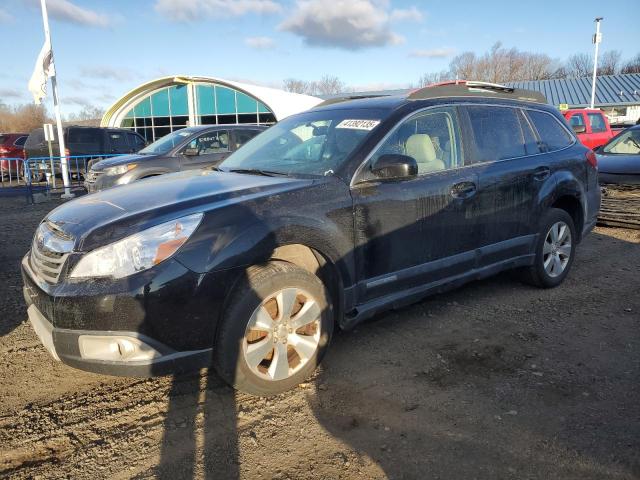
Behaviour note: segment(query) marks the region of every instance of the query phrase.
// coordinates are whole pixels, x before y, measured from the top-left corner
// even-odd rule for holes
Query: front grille
[[[53,284],[58,282],[62,269],[71,249],[73,243],[58,227],[47,222],[40,225],[33,240],[30,256],[30,260],[31,266],[35,273],[48,283]],[[56,249],[52,248],[54,245]]]
[[[87,174],[86,179],[88,183],[95,183],[96,181],[104,172],[100,171],[98,171],[90,170]]]

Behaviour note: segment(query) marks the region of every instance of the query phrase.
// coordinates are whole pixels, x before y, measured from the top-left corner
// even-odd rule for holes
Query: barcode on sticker
[[[349,119],[345,119],[338,124],[335,128],[355,129],[362,130],[371,130],[377,126],[380,122],[380,120],[367,120]]]

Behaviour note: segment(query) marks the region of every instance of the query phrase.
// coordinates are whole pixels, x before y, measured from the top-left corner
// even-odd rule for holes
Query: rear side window
[[[567,147],[573,143],[573,138],[557,119],[551,114],[543,112],[530,110],[527,113],[540,138],[540,142],[545,152],[555,151]]]
[[[77,144],[81,143],[86,144],[101,144],[102,136],[102,130],[84,129],[69,129],[68,134],[68,142]]]
[[[569,122],[572,127],[579,126],[585,126],[583,115],[580,113],[576,113],[578,114],[573,114],[570,118]]]
[[[39,145],[45,141],[44,134],[44,129],[40,128],[32,131],[28,137],[25,143],[25,147],[35,147]],[[56,134],[56,132],[53,133]]]
[[[18,146],[22,146],[25,144],[27,137],[28,136],[20,136],[14,143],[14,145]]]
[[[606,125],[602,116],[602,114],[598,113],[587,113],[592,133],[598,133],[606,131]]]
[[[8,138],[8,136],[4,135],[0,135],[0,145],[4,144]]]
[[[518,109],[509,107],[485,106],[467,106],[466,109],[472,131],[472,141],[475,147],[470,155],[467,155],[465,163],[470,164],[508,159],[526,156],[528,154],[525,142],[523,131],[519,116]]]

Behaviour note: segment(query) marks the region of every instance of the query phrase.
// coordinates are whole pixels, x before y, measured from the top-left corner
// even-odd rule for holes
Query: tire
[[[275,261],[262,266],[251,267],[247,271],[246,278],[240,281],[227,305],[217,333],[214,349],[214,366],[218,373],[225,381],[238,390],[258,396],[272,396],[290,389],[307,379],[315,370],[326,352],[332,335],[334,323],[334,312],[328,291],[318,277],[290,263]],[[293,314],[281,317],[280,310],[287,311],[287,305]]]
[[[536,246],[534,264],[521,270],[521,277],[526,283],[543,288],[552,288],[561,284],[568,274],[574,260],[577,237],[572,217],[563,209],[551,208],[541,218],[539,234]],[[555,235],[552,231],[552,226],[555,230]]]

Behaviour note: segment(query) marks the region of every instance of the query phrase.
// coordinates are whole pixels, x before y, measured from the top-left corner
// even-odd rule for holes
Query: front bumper
[[[22,260],[23,291],[30,322],[41,341],[54,358],[72,367],[104,374],[127,376],[153,376],[199,369],[210,365],[216,327],[231,280],[229,271],[199,275],[171,259],[149,270],[118,281],[69,282],[51,285],[41,280],[31,268],[27,254]],[[117,356],[117,339],[126,339],[154,350],[157,354],[143,360]],[[102,356],[100,348],[87,354],[87,348],[82,348],[82,338],[102,341],[111,354]]]

